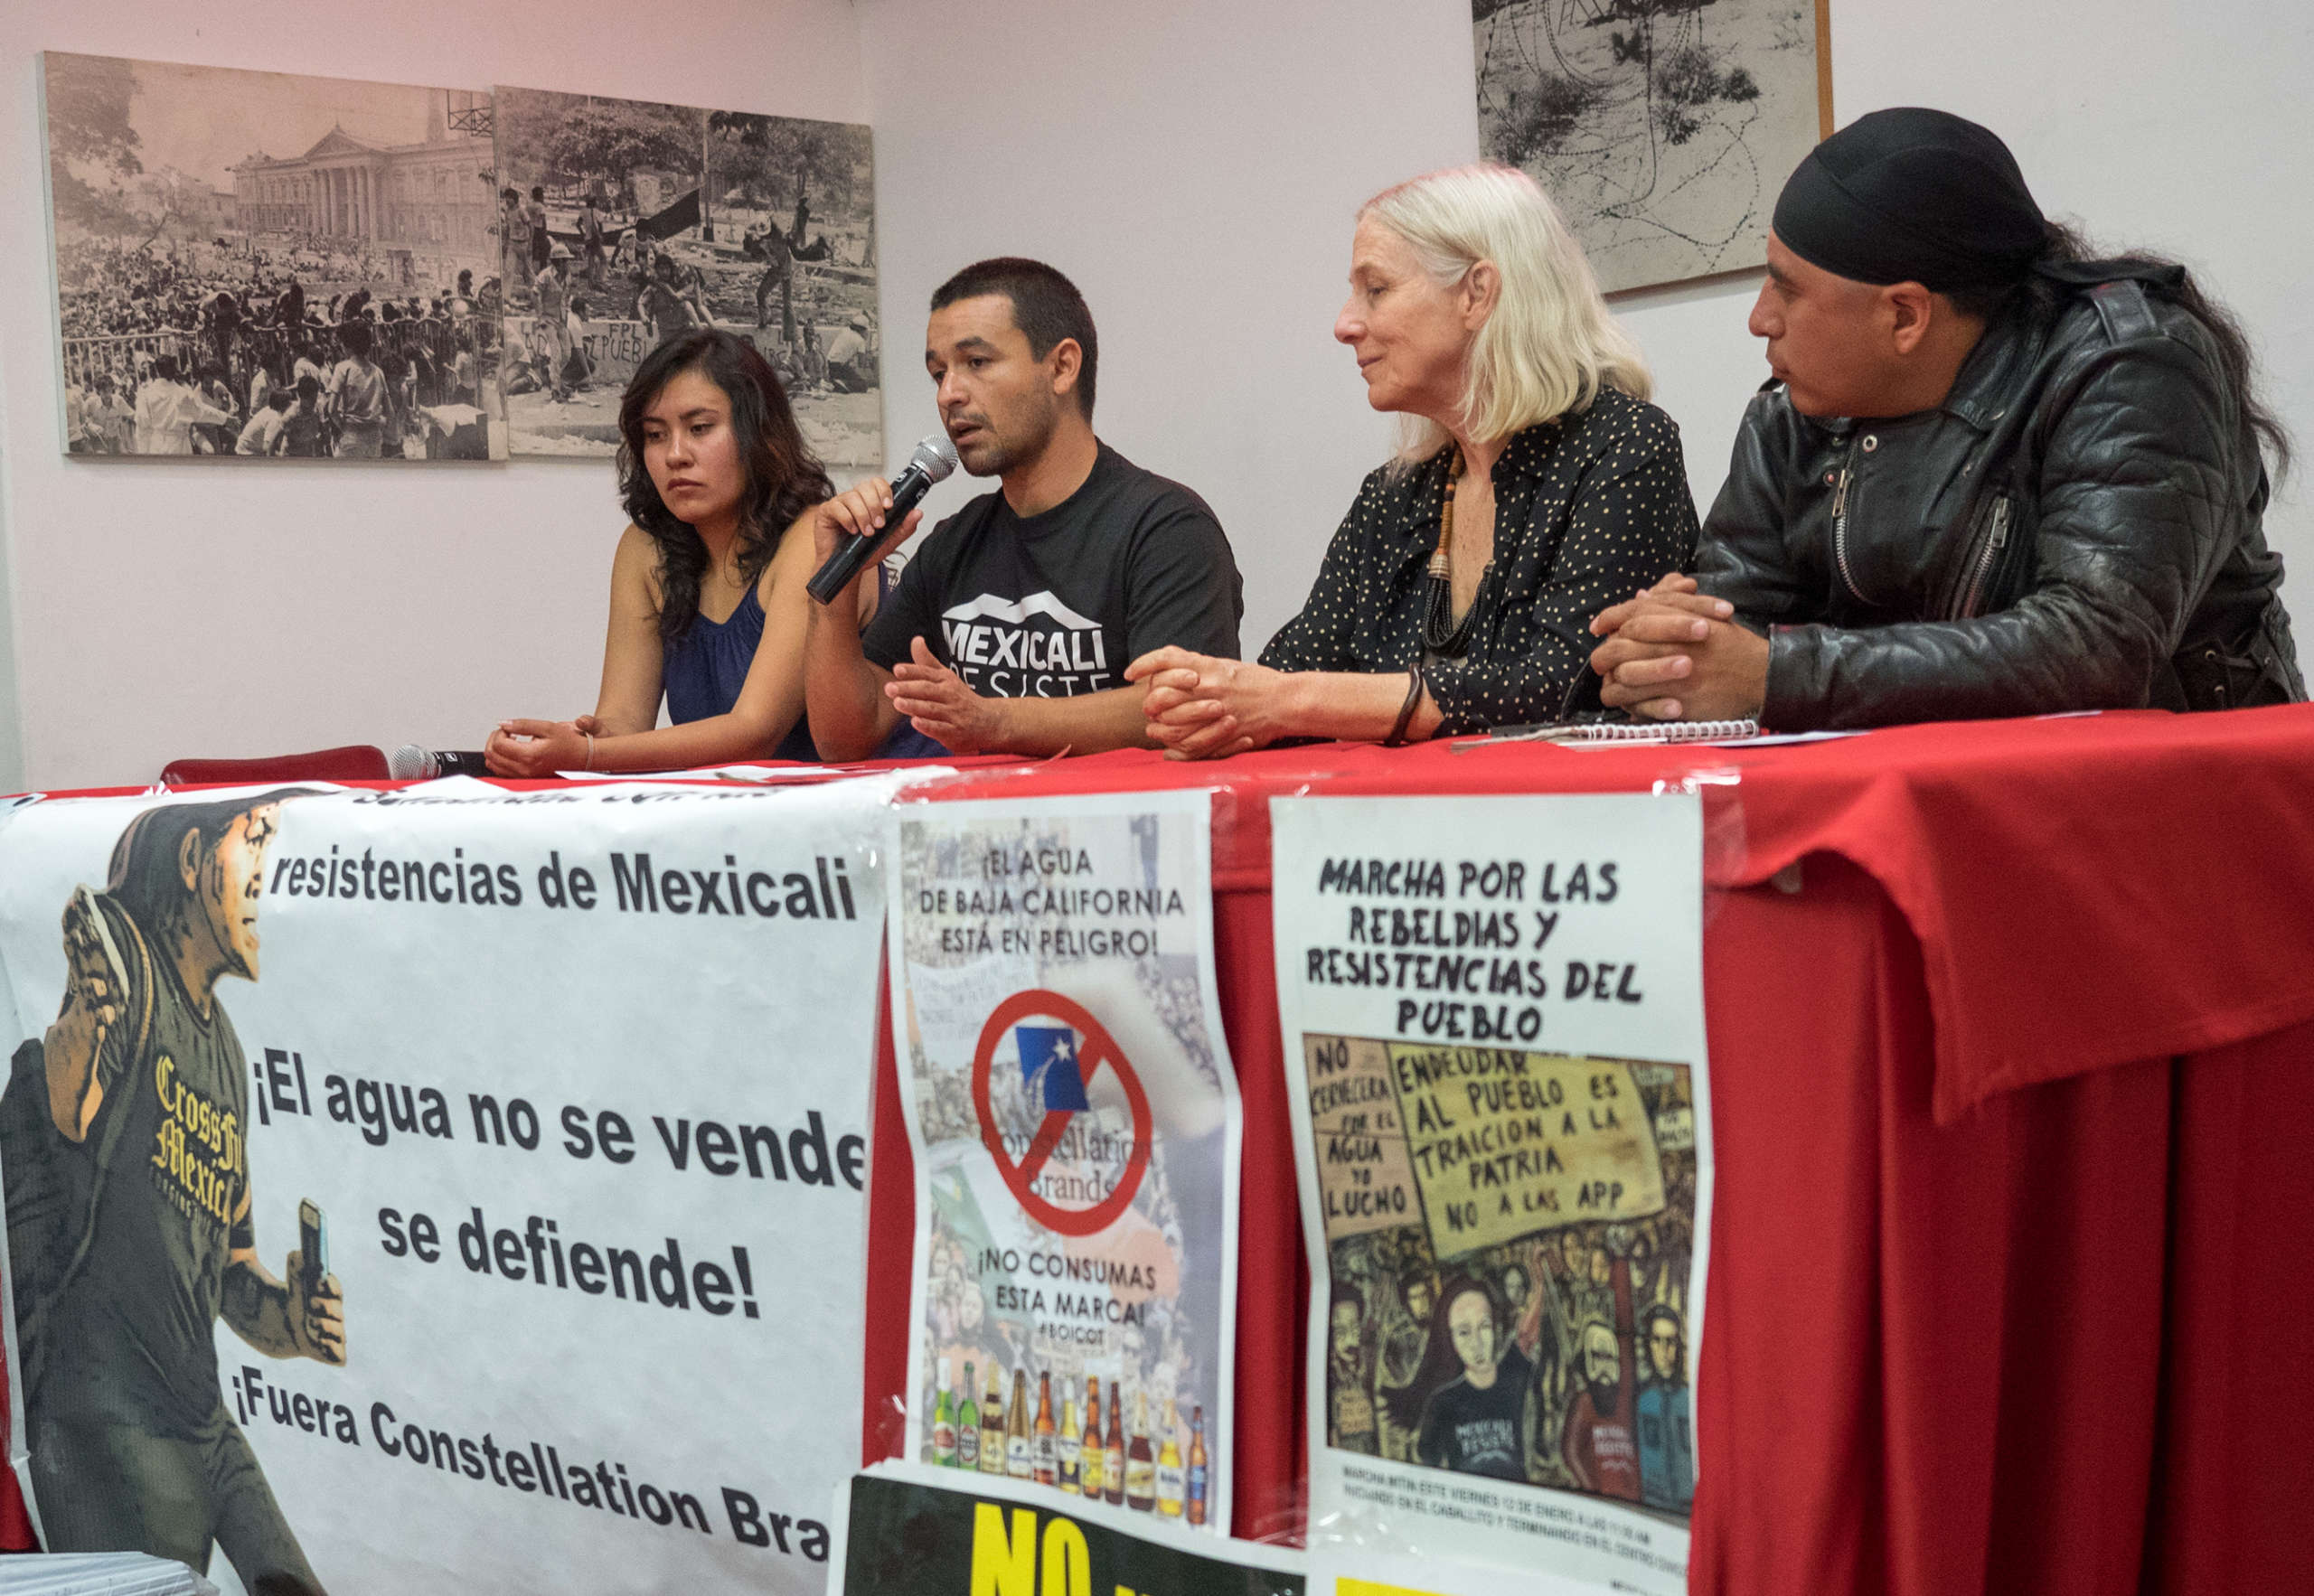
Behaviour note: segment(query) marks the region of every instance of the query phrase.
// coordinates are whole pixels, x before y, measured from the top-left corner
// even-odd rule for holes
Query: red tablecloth
[[[1288,1531],[1303,1451],[1302,1324],[1307,1293],[1286,1124],[1271,952],[1266,799],[1274,794],[1613,791],[1693,779],[1707,794],[1706,973],[1717,1169],[1702,1365],[1692,1589],[1717,1593],[2314,1591],[2314,1540],[2293,1526],[2314,1486],[2314,1162],[2303,1155],[2314,1074],[2314,706],[2190,718],[2149,714],[1911,728],[1798,747],[1580,750],[1506,744],[1288,749],[1198,768],[1131,754],[985,774],[926,795],[949,798],[1213,785],[1218,948],[1225,1021],[1246,1101],[1234,1503],[1241,1534]],[[904,1370],[912,1187],[888,1040],[879,1076],[870,1248],[869,1451],[880,1456]]]
[[[1574,749],[1500,745],[1302,748],[1189,767],[1139,755],[981,769],[938,798],[1212,785],[1220,998],[1246,1106],[1234,1504],[1244,1534],[1292,1528],[1303,1442],[1301,1329],[1307,1288],[1293,1188],[1271,954],[1266,798],[1276,793],[1646,790],[1659,781],[1701,781],[1708,820],[1706,974],[1718,1167],[1702,1369],[1693,1588],[1749,1596],[1836,1591],[1914,1592],[2314,1591],[2314,1539],[2292,1529],[2313,1489],[2314,1162],[2304,1155],[2314,1076],[2314,707],[2180,718],[2152,715],[1921,728],[1785,749]],[[878,1079],[870,1247],[869,1450],[878,1456],[904,1375],[912,1187],[887,1034]],[[0,1547],[30,1544],[14,1479],[0,1473]]]

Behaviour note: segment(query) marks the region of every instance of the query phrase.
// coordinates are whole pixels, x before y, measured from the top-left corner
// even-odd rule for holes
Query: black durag
[[[1788,180],[1773,211],[1773,230],[1783,245],[1803,259],[1839,277],[1876,286],[1914,281],[1937,293],[2013,287],[2036,272],[2072,284],[2091,284],[2126,276],[2171,285],[2183,277],[2181,268],[2136,262],[2047,260],[2048,227],[2010,150],[1990,129],[1947,112],[1924,108],[1898,108],[1869,113],[1818,145]]]

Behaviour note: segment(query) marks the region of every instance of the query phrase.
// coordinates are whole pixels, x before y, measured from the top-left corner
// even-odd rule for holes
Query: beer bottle
[[[1033,1479],[1032,1422],[1029,1410],[1025,1365],[1013,1369],[1011,1389],[1007,1410],[1003,1471],[1012,1479]]]
[[[987,1394],[981,1410],[981,1436],[979,1467],[982,1472],[1002,1475],[1007,1472],[1005,1420],[999,1367],[992,1361],[989,1368]]]
[[[1180,1518],[1183,1512],[1186,1485],[1177,1436],[1178,1416],[1174,1399],[1168,1397],[1164,1407],[1161,1442],[1155,1461],[1155,1489],[1157,1510],[1164,1517]]]
[[[951,1367],[948,1358],[943,1357],[938,1361],[937,1393],[932,1425],[932,1461],[936,1466],[955,1467],[957,1460],[957,1436],[950,1387]]]
[[[1086,1418],[1081,1458],[1081,1494],[1088,1500],[1102,1500],[1104,1494],[1104,1443],[1100,1382],[1097,1376],[1087,1376]]]
[[[1105,1498],[1109,1504],[1123,1504],[1124,1497],[1125,1448],[1122,1425],[1122,1382],[1120,1378],[1112,1384],[1109,1409],[1109,1420],[1103,1462]]]
[[[1136,1418],[1124,1465],[1126,1506],[1133,1511],[1151,1512],[1155,1505],[1155,1478],[1154,1462],[1147,1426],[1146,1389],[1136,1394]]]
[[[1077,1404],[1064,1381],[1063,1416],[1058,1441],[1058,1485],[1063,1492],[1074,1495],[1080,1493],[1082,1474],[1082,1441]]]
[[[1057,1429],[1053,1415],[1050,1370],[1040,1372],[1038,1406],[1032,1437],[1033,1478],[1037,1483],[1051,1487],[1058,1482]]]
[[[975,1398],[975,1366],[968,1360],[964,1366],[964,1379],[962,1386],[962,1404],[955,1416],[955,1452],[954,1466],[973,1470],[978,1467],[980,1437],[978,1407]]]
[[[1201,1404],[1193,1407],[1192,1441],[1188,1460],[1186,1508],[1187,1519],[1191,1526],[1206,1524],[1209,1487],[1209,1462],[1206,1447]]]

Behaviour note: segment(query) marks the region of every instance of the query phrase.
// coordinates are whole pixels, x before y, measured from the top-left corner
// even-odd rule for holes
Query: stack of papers
[[[183,1563],[139,1553],[124,1553],[0,1555],[0,1590],[11,1596],[217,1596],[217,1588]]]

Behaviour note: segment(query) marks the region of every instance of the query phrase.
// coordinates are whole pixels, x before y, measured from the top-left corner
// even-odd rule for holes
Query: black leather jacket
[[[2223,382],[2213,342],[2199,320],[2131,279],[2074,294],[2050,320],[2012,315],[1987,329],[1940,408],[1886,421],[1810,420],[1773,383],[1750,402],[1727,480],[1702,530],[1696,573],[1703,589],[1735,603],[1738,619],[1772,641],[1764,721],[1776,729],[1802,730],[2108,708],[2218,709],[2305,698],[2280,589],[2283,568],[2261,531],[2268,480],[2236,395]]]

